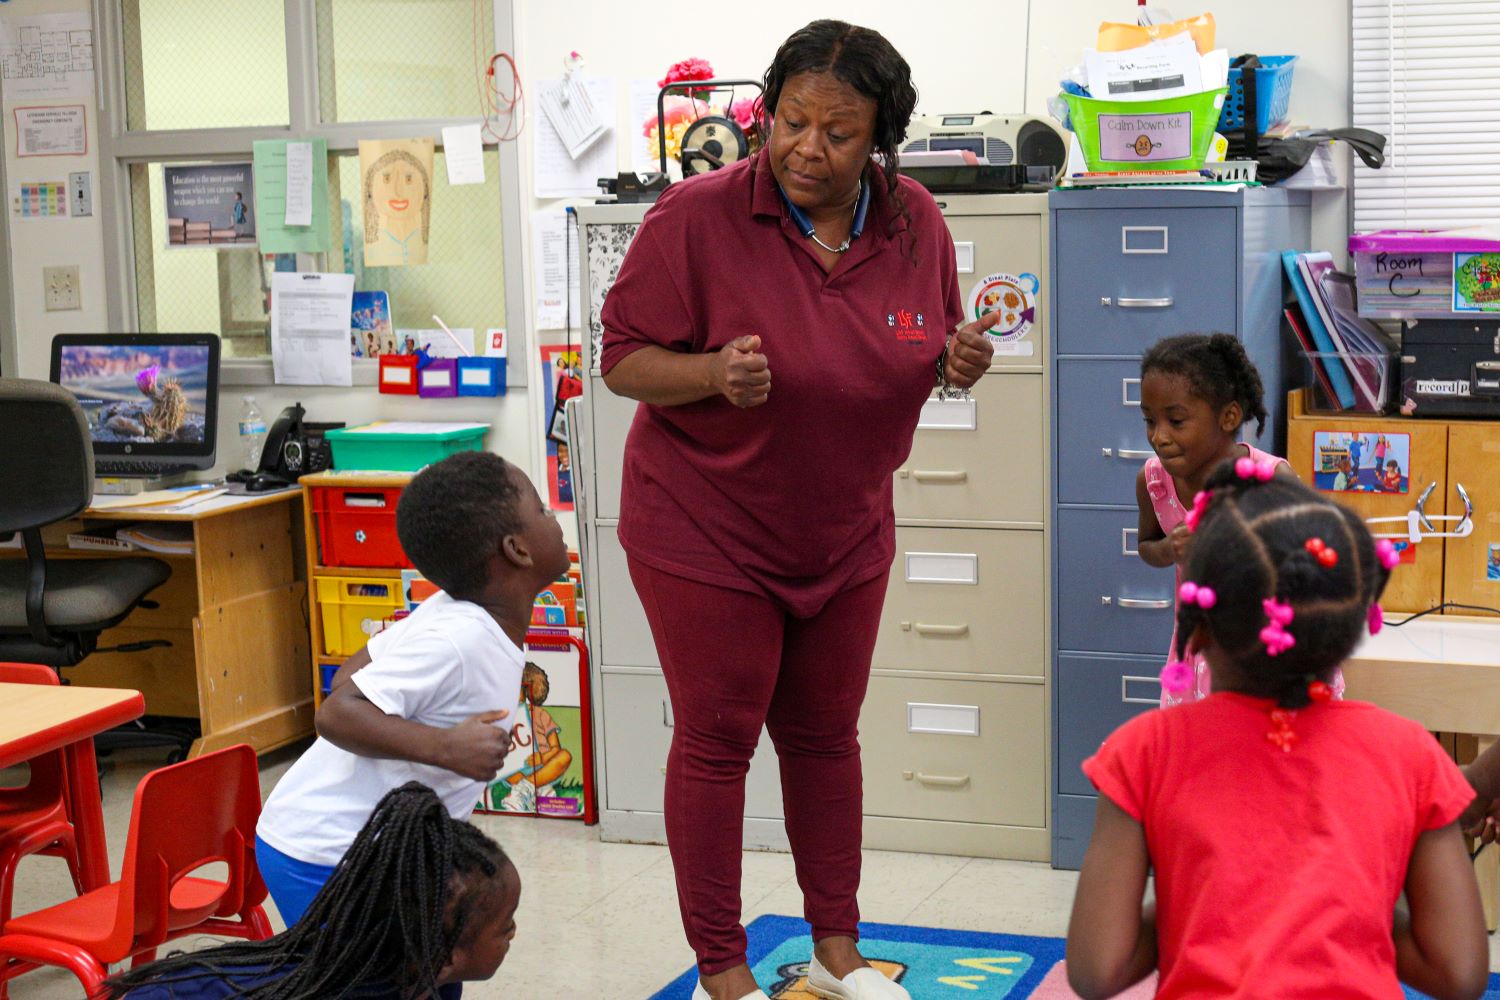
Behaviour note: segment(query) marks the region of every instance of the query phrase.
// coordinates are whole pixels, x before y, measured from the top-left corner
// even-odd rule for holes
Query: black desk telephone
[[[304,421],[305,409],[298,403],[284,409],[271,426],[263,445],[259,467],[256,471],[245,470],[227,475],[227,481],[242,483],[246,492],[261,492],[294,485],[301,475],[328,470],[332,464],[331,444],[324,435],[327,430],[345,427],[344,422],[316,423]]]

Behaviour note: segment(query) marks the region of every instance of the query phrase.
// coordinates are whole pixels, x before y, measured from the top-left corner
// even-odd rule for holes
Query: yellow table
[[[1379,635],[1366,637],[1344,668],[1347,698],[1369,701],[1415,721],[1434,732],[1464,733],[1479,736],[1480,752],[1500,737],[1500,619],[1429,615],[1400,627],[1386,627]],[[1489,929],[1494,931],[1500,906],[1500,846],[1492,846],[1481,853],[1475,865]]]

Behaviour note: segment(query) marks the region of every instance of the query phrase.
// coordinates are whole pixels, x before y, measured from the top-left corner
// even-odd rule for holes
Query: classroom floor
[[[524,879],[517,938],[496,979],[465,988],[465,1000],[538,995],[564,995],[616,1000],[645,1000],[687,968],[693,961],[680,927],[670,860],[664,847],[600,843],[596,830],[574,822],[479,816],[474,820],[514,857]],[[864,920],[944,928],[1049,936],[1064,936],[1077,875],[1037,864],[867,850],[860,902]],[[744,858],[745,921],[764,914],[801,915],[801,900],[788,854],[747,853]],[[103,781],[112,873],[119,873],[134,786],[150,768],[161,765],[160,753],[137,751],[116,754]],[[72,886],[60,859],[31,857],[21,863],[15,891],[15,912],[20,913],[69,898]],[[9,994],[16,1000],[76,1000],[81,991],[75,979],[57,970],[43,969],[13,981]],[[268,794],[302,747],[264,755],[261,772],[263,792]],[[1500,936],[1491,936],[1491,969],[1500,972]],[[191,948],[213,943],[207,938],[188,938],[180,946]],[[277,930],[283,925],[268,903]]]

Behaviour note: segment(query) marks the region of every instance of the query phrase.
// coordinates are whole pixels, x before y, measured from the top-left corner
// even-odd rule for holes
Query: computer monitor
[[[50,379],[73,394],[87,415],[96,458],[128,463],[181,465],[198,470],[214,466],[216,448],[220,344],[217,334],[66,334],[53,337]]]

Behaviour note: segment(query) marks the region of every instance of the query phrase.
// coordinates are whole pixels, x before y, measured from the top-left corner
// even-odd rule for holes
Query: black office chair
[[[50,382],[0,377],[0,539],[20,533],[27,557],[0,559],[0,660],[44,664],[58,669],[75,665],[93,652],[132,651],[170,643],[150,641],[100,649],[97,644],[100,633],[120,623],[138,606],[154,606],[144,598],[169,578],[171,568],[160,559],[139,557],[47,560],[40,529],[79,514],[91,503],[94,478],[92,443],[85,414],[72,395]],[[175,747],[174,758],[184,756],[192,738],[181,732],[151,732],[136,728],[100,736],[101,748],[138,745]]]

